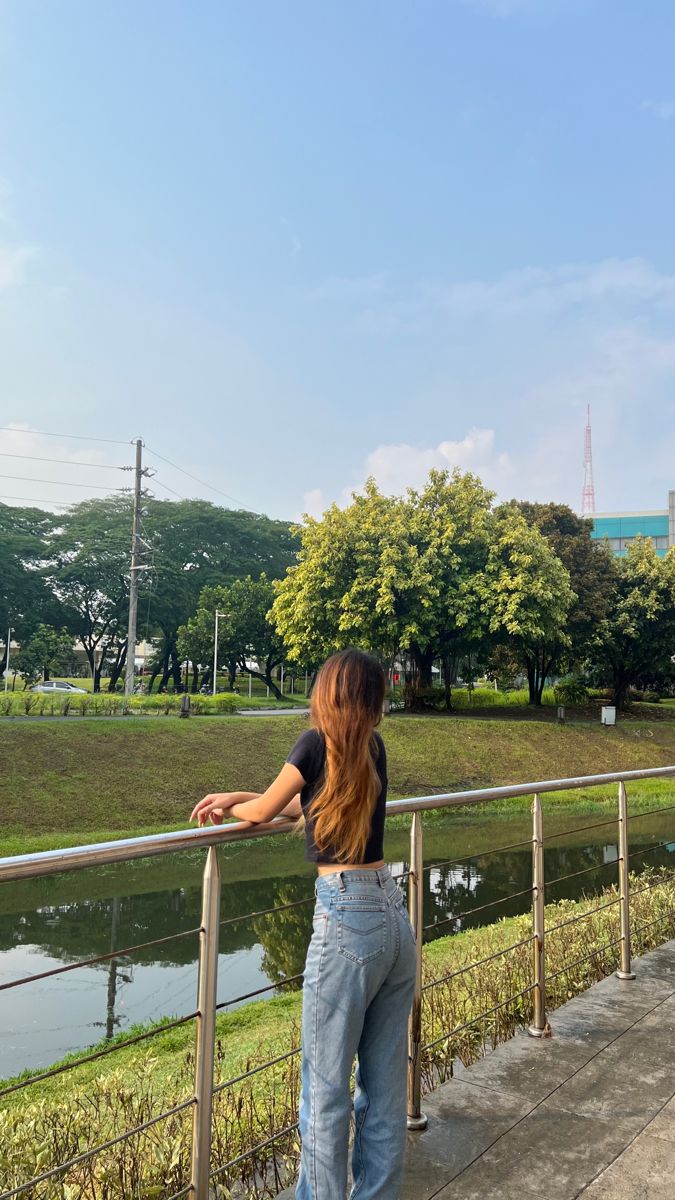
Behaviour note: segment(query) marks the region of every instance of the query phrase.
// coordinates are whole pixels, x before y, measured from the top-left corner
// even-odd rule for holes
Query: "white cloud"
[[[669,100],[664,100],[644,99],[640,106],[640,110],[654,116],[659,119],[665,121],[671,120],[675,115],[675,101]]]
[[[0,288],[7,288],[19,285],[22,281],[26,265],[37,256],[37,249],[32,246],[15,246],[0,244]]]
[[[403,494],[408,487],[419,489],[423,487],[432,468],[451,470],[456,467],[477,474],[487,486],[496,491],[503,497],[510,494],[517,481],[517,471],[508,452],[497,451],[495,430],[471,428],[461,440],[447,440],[433,446],[382,443],[368,454],[352,485],[344,488],[336,499],[340,505],[349,505],[353,491],[359,491],[367,479],[372,476],[383,493],[389,495]],[[304,508],[308,514],[318,518],[332,502],[321,489],[313,489],[304,495]]]

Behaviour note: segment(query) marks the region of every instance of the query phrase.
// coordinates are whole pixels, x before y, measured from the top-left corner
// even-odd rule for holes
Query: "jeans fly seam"
[[[321,974],[325,951],[329,919],[327,915],[325,922],[319,962],[317,971],[316,990],[312,1055],[313,1063],[316,1063],[318,1040],[319,1010],[319,993]],[[317,1153],[316,1124],[316,1088],[313,1088],[310,1098],[310,1125],[312,1152],[312,1173],[314,1196],[318,1197]]]

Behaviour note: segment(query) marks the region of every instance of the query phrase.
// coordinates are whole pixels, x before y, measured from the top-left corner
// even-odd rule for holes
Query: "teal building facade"
[[[620,558],[624,555],[632,539],[638,536],[650,537],[659,556],[664,557],[670,547],[675,544],[675,490],[669,492],[667,509],[638,512],[599,513],[588,516],[593,525],[592,537],[599,539],[606,539],[614,555]]]

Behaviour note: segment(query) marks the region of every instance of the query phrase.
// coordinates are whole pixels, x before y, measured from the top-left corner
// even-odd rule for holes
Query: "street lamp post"
[[[216,608],[215,615],[215,626],[214,647],[213,670],[212,695],[216,696],[217,680],[217,668],[218,646],[218,625],[219,617],[222,617],[226,614],[221,614]]]
[[[6,658],[4,684],[4,691],[7,692],[8,688],[9,665],[11,636],[13,629],[9,626],[7,635]]]

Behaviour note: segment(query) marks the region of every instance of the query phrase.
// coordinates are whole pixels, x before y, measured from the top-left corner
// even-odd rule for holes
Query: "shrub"
[[[36,706],[38,695],[27,690],[23,695],[22,699],[24,711],[26,715],[30,714]]]
[[[12,697],[10,693],[2,693],[0,696],[0,715],[7,716],[11,713],[13,706]]]
[[[560,679],[553,690],[556,703],[560,705],[582,705],[588,703],[589,693],[585,680],[581,676],[571,674]]]

